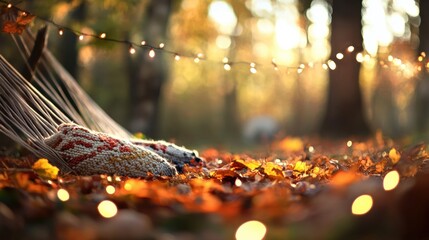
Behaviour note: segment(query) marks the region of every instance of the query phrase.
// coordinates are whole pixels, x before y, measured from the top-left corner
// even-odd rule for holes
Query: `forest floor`
[[[379,134],[368,141],[331,141],[314,139],[286,138],[274,142],[266,149],[237,154],[215,149],[205,149],[199,153],[206,160],[203,166],[185,168],[184,173],[173,177],[150,177],[145,179],[101,175],[93,176],[57,175],[46,162],[44,170],[34,164],[38,159],[31,156],[11,156],[5,153],[0,159],[0,233],[14,239],[154,239],[158,240],[191,239],[356,239],[429,239],[429,171],[426,162],[429,158],[425,144],[413,144],[407,147],[384,138]]]

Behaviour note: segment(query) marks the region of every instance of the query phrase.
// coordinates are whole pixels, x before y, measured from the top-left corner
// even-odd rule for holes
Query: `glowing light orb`
[[[243,223],[237,230],[235,236],[237,240],[261,240],[265,237],[267,230],[266,226],[262,223],[258,221],[254,220]]]
[[[154,49],[151,49],[149,52],[149,56],[150,58],[154,58],[156,54],[155,53]]]
[[[363,215],[369,212],[371,209],[373,205],[373,200],[371,196],[366,194],[358,197],[354,200],[351,208],[352,214],[357,215]]]
[[[114,194],[116,190],[115,187],[111,186],[113,185],[109,185],[105,187],[107,188],[105,189],[108,194]]]
[[[347,143],[347,147],[351,147],[353,143],[352,142],[350,139]]]
[[[105,201],[100,202],[97,208],[101,216],[105,218],[110,218],[114,217],[117,213],[118,211],[117,207],[113,202],[108,200],[103,200]]]
[[[383,182],[383,187],[385,191],[389,191],[395,189],[399,183],[400,179],[400,177],[399,173],[395,170],[393,171],[391,171],[385,175]]]
[[[59,200],[64,202],[69,200],[70,198],[70,196],[67,190],[63,189],[59,189],[57,192],[57,196]]]

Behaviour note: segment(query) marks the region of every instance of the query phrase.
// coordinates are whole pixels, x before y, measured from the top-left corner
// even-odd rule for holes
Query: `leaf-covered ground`
[[[1,157],[2,170],[0,174],[0,233],[11,238],[34,239],[229,239],[338,239],[398,239],[429,238],[429,173],[425,167],[428,155],[424,144],[407,147],[397,145],[379,136],[365,142],[351,141],[321,141],[313,139],[286,138],[256,151],[238,154],[212,149],[203,150],[200,154],[206,161],[205,166],[185,168],[185,173],[171,178],[158,178],[140,179],[117,176],[89,176],[57,175],[54,167],[33,157]],[[399,185],[394,184],[397,172],[400,178]]]

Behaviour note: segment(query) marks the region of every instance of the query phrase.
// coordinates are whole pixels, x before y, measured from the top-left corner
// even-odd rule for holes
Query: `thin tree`
[[[360,63],[357,62],[354,54],[347,54],[342,60],[337,62],[337,69],[330,71],[330,78],[326,111],[324,119],[322,123],[320,133],[326,136],[342,137],[352,135],[366,135],[371,132],[366,122],[363,109],[363,105],[359,81]],[[359,51],[359,46],[362,46],[362,39],[361,30],[362,26],[361,21],[362,0],[351,0],[347,1],[341,0],[333,0],[332,5],[333,9],[331,30],[332,28],[331,45],[331,59],[335,59],[336,53],[346,50],[350,45],[355,46],[355,51]]]
[[[419,76],[419,81],[416,88],[417,106],[416,114],[417,120],[417,127],[420,133],[428,130],[429,126],[429,75],[426,66],[423,65],[421,74]],[[429,8],[429,1],[419,0],[420,14],[420,19],[421,19],[419,35],[420,42],[419,47],[419,54],[422,52],[426,52],[426,54],[429,54],[427,51],[429,50],[429,31],[428,33],[429,25],[429,12],[427,11]]]
[[[130,67],[130,80],[131,122],[130,127],[132,132],[142,132],[153,138],[157,137],[157,124],[159,112],[159,103],[163,84],[166,80],[167,76],[167,65],[163,63],[162,56],[159,54],[152,58],[145,52],[142,58],[137,58]],[[145,39],[148,43],[153,45],[158,44],[165,40],[168,28],[168,24],[172,8],[172,0],[158,0],[150,2],[146,9],[145,21],[142,27]]]

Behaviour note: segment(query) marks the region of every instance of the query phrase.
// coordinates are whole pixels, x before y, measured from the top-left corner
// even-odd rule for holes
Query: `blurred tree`
[[[418,84],[416,88],[417,106],[416,116],[417,120],[417,127],[419,132],[424,132],[429,130],[429,75],[426,68],[423,64],[421,73],[419,76],[420,78],[417,84]],[[419,0],[420,13],[420,17],[421,21],[419,34],[420,38],[419,50],[418,54],[425,51],[428,55],[429,45],[429,10],[429,1]]]
[[[344,57],[344,59],[338,63],[338,68],[330,72],[330,80],[328,90],[327,106],[325,116],[321,126],[320,133],[326,136],[333,136],[337,137],[355,135],[366,135],[371,132],[366,122],[364,115],[362,99],[359,81],[360,64],[355,59],[353,54]],[[331,59],[335,59],[336,52],[344,51],[349,45],[357,46],[361,46],[362,42],[361,27],[362,29],[361,18],[362,0],[356,0],[345,1],[339,0],[334,0],[332,4],[333,8],[332,21],[331,30],[332,28],[331,43]]]
[[[131,110],[130,129],[134,132],[142,132],[153,138],[157,137],[157,124],[159,112],[159,104],[162,87],[167,78],[168,66],[163,62],[162,55],[151,58],[146,52],[141,59],[137,58],[133,63],[129,65],[130,81],[130,92]],[[156,1],[151,1],[146,8],[145,20],[142,27],[145,40],[153,46],[165,41],[168,30],[168,24],[172,9],[172,0],[158,0]]]
[[[78,73],[78,52],[77,47],[78,49],[78,40],[76,36],[72,33],[68,31],[65,31],[63,36],[62,41],[59,41],[58,52],[58,58],[59,60],[65,68],[75,79],[79,80]],[[69,22],[72,24],[80,24],[86,22],[87,10],[87,5],[86,0],[81,0],[69,13]]]

